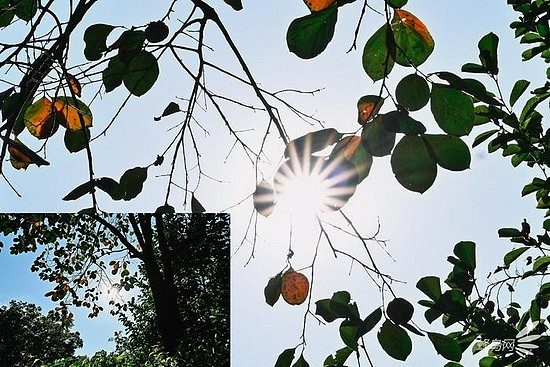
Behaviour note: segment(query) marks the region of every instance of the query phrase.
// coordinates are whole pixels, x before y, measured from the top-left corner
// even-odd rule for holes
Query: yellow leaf
[[[60,122],[62,126],[72,131],[77,131],[82,130],[83,126],[82,125],[84,122],[84,127],[92,127],[92,113],[86,104],[79,100],[74,101],[73,98],[59,97],[55,102],[55,108],[63,117]]]
[[[24,121],[27,128],[31,134],[39,139],[43,139],[51,137],[56,132],[59,125],[58,117],[56,111],[52,105],[52,102],[46,97],[42,97],[26,109],[24,116]]]
[[[397,19],[399,19],[400,23],[413,30],[424,39],[427,44],[432,46],[434,45],[434,41],[427,27],[421,20],[411,13],[401,9],[396,9],[395,11]]]
[[[66,76],[69,84],[69,86],[74,94],[79,97],[81,96],[81,92],[82,88],[80,83],[76,77],[68,73],[67,74]]]

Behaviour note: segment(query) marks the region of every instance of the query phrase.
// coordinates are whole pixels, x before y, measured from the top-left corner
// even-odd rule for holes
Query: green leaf
[[[521,79],[516,81],[511,92],[509,100],[510,106],[513,106],[529,86],[530,85],[530,81],[525,80]]]
[[[399,111],[391,111],[381,117],[384,122],[385,129],[391,132],[398,133],[402,133],[408,135],[415,135],[424,134],[426,131],[426,127],[420,122],[414,119],[407,113]]]
[[[508,266],[516,260],[520,256],[530,248],[528,247],[520,247],[509,252],[505,255],[503,261],[505,266]]]
[[[473,63],[467,63],[463,65],[461,69],[462,72],[477,73],[488,73],[488,70],[484,66]]]
[[[124,188],[126,193],[124,197],[124,201],[128,201],[134,198],[142,191],[144,182],[147,178],[147,167],[136,167],[126,171],[120,179],[120,183]]]
[[[387,118],[385,114],[380,114],[375,117],[373,121],[364,125],[362,131],[361,135],[365,149],[373,156],[379,157],[389,155],[394,147],[395,143],[396,134],[386,128],[387,122]]]
[[[550,263],[550,256],[544,256],[539,258],[533,263],[533,267],[532,271],[535,272],[540,271],[538,270],[545,269]]]
[[[206,210],[196,197],[194,193],[192,194],[191,205],[192,213],[202,213],[206,212]]]
[[[349,357],[353,351],[352,349],[346,346],[347,347],[342,348],[337,351],[336,352],[334,356],[332,355],[328,356],[323,363],[323,366],[344,366],[344,364]]]
[[[34,16],[37,12],[38,8],[38,0],[11,0],[11,4],[15,9],[15,15],[22,20],[29,22]]]
[[[395,94],[398,103],[410,111],[415,111],[421,109],[428,103],[430,96],[430,89],[426,79],[417,74],[411,74],[406,76],[397,84]]]
[[[109,92],[115,89],[122,84],[124,74],[126,70],[126,66],[120,59],[118,55],[111,58],[106,69],[102,72],[102,80],[105,87],[105,92]]]
[[[453,362],[449,362],[445,364],[444,367],[463,367],[463,365],[459,363]]]
[[[521,231],[515,228],[500,228],[498,231],[498,233],[499,237],[503,238],[514,237],[518,237],[522,236]]]
[[[13,9],[9,6],[9,1],[11,0],[0,0],[0,27],[4,27],[10,25],[15,15],[15,13]]]
[[[110,195],[113,200],[119,200],[123,199],[126,193],[124,188],[118,182],[111,178],[107,177],[104,177],[99,179],[95,182],[95,186]]]
[[[84,33],[84,41],[86,45],[85,47],[84,54],[88,61],[95,61],[100,59],[103,52],[107,51],[107,47],[106,42],[107,38],[111,32],[115,27],[111,25],[103,24],[94,24],[87,28]]]
[[[64,135],[64,142],[65,146],[69,152],[74,153],[78,152],[86,148],[86,144],[90,137],[90,133],[88,128],[82,130],[74,131],[67,129]]]
[[[471,160],[470,152],[467,145],[458,137],[449,135],[424,135],[425,141],[431,149],[434,154],[437,164],[443,168],[453,171],[461,171],[469,168]]]
[[[293,367],[309,367],[309,365],[303,356],[303,353],[302,353],[299,358],[292,366]]]
[[[405,66],[418,66],[424,63],[433,51],[435,43],[426,26],[418,18],[408,11],[396,9],[395,14],[391,23],[391,27],[396,46],[396,50],[394,59],[396,63]]]
[[[440,278],[433,276],[427,276],[422,278],[417,282],[416,287],[426,295],[432,300],[437,302],[442,295],[441,291]]]
[[[322,150],[334,144],[341,139],[343,134],[339,133],[336,129],[332,128],[325,129],[309,133],[305,135],[290,141],[285,149],[284,154],[285,158],[289,158],[293,159],[300,158],[311,155],[311,154]]]
[[[368,76],[375,82],[390,74],[394,64],[394,61],[391,56],[395,49],[395,45],[390,27],[386,24],[385,24],[375,32],[367,41],[364,47],[362,58],[363,67]]]
[[[320,316],[327,322],[332,322],[342,316],[340,316],[332,310],[330,306],[331,304],[331,300],[329,299],[322,299],[315,302],[316,306],[316,309],[315,314]]]
[[[358,336],[357,334],[359,327],[357,324],[349,320],[344,320],[341,324],[339,328],[339,333],[342,340],[345,344],[347,346],[355,351],[357,350],[357,344]]]
[[[307,59],[313,58],[323,52],[331,41],[334,34],[338,11],[336,6],[332,6],[323,10],[315,12],[292,21],[288,29],[286,37],[289,50],[300,58]]]
[[[146,39],[150,42],[155,43],[160,42],[167,38],[169,34],[169,28],[164,22],[160,21],[155,21],[148,24],[144,32]]]
[[[123,80],[124,84],[130,93],[136,96],[140,96],[149,91],[156,81],[159,75],[159,67],[156,59],[149,51],[142,51],[132,58],[123,76]]]
[[[280,296],[281,292],[281,286],[282,274],[280,273],[275,276],[269,279],[268,283],[264,289],[265,300],[268,305],[273,306],[278,300]]]
[[[182,111],[178,103],[174,102],[170,102],[167,106],[163,111],[161,115],[162,116],[154,117],[154,121],[160,121],[163,117],[171,115],[175,113],[182,112]]]
[[[461,136],[469,134],[473,127],[475,118],[472,99],[467,95],[461,91],[441,84],[432,84],[431,109],[434,118],[443,131],[450,135]]]
[[[397,143],[393,152],[391,159],[392,170],[398,182],[407,189],[412,191],[422,193],[431,187],[435,180],[437,175],[437,165],[435,160],[430,153],[424,141],[421,136],[406,135]]]
[[[393,8],[400,8],[407,4],[408,0],[386,0],[386,3]]]
[[[365,179],[368,175],[372,166],[373,161],[373,157],[366,149],[362,143],[361,137],[354,135],[345,137],[338,142],[333,149],[330,155],[330,159],[336,160],[341,159],[345,160],[352,164],[355,168],[359,182]]]
[[[461,241],[455,245],[453,252],[468,268],[468,270],[473,270],[476,268],[475,243],[470,241]]]
[[[491,32],[486,35],[482,37],[478,44],[479,52],[480,50],[479,58],[483,66],[487,69],[490,74],[494,75],[498,75],[498,65],[497,54],[498,42],[499,40],[497,35]]]
[[[479,362],[479,367],[494,367],[498,364],[496,358],[490,356],[486,356],[486,357],[481,358]]]
[[[224,0],[225,3],[231,6],[234,10],[239,11],[243,9],[243,6],[241,0]]]
[[[291,349],[286,349],[279,355],[274,367],[290,367],[293,359],[294,359],[295,349],[297,348],[289,348]]]
[[[483,84],[477,80],[468,78],[461,78],[453,73],[447,72],[437,72],[436,75],[440,78],[448,82],[450,87],[460,90],[467,93],[471,95],[475,98],[490,105],[502,106],[502,103],[496,99],[492,93],[488,92]]]
[[[378,307],[362,321],[357,332],[357,334],[358,338],[366,334],[374,328],[382,318],[382,308]]]
[[[493,129],[479,134],[474,140],[472,147],[475,147],[482,143],[499,131],[499,129]]]
[[[387,354],[393,358],[404,362],[411,352],[412,350],[412,342],[408,334],[404,329],[388,320],[386,320],[383,324],[377,336],[379,343]]]
[[[89,181],[80,185],[75,188],[65,196],[62,200],[66,201],[70,201],[75,200],[87,194],[92,192],[95,188],[96,183],[93,181]]]
[[[437,333],[428,332],[428,337],[434,346],[438,354],[442,355],[445,358],[452,361],[459,362],[462,356],[462,352],[459,346],[456,341],[444,335]]]

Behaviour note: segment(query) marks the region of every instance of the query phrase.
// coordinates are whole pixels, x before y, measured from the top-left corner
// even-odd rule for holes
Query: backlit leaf
[[[107,67],[102,74],[102,80],[105,87],[105,92],[109,92],[115,89],[122,84],[124,74],[126,69],[126,65],[122,62],[118,56],[113,56],[110,60]]]
[[[430,96],[430,90],[428,84],[424,78],[417,74],[411,74],[406,76],[400,81],[396,87],[395,95],[397,100],[400,105],[411,111],[415,111],[420,109],[428,103]]]
[[[426,142],[433,151],[437,164],[443,168],[453,171],[461,171],[469,168],[471,160],[470,152],[468,146],[459,138],[454,136],[442,134],[443,135],[423,135]]]
[[[275,192],[272,185],[263,179],[260,183],[258,183],[255,191],[253,194],[253,198],[254,208],[262,215],[266,217],[272,214],[275,208],[276,200]]]
[[[339,333],[341,338],[345,345],[354,350],[357,350],[357,342],[358,338],[357,334],[359,326],[353,322],[349,320],[344,320],[341,324],[339,328]]]
[[[404,329],[388,320],[383,323],[382,327],[377,335],[378,341],[386,353],[393,358],[404,362],[411,352],[412,350],[412,342],[408,334]]]
[[[358,120],[359,124],[363,125],[369,121],[377,115],[384,102],[384,99],[377,95],[367,95],[360,98],[357,103],[358,115]]]
[[[45,139],[51,137],[57,130],[60,122],[56,111],[50,100],[46,97],[42,97],[27,108],[25,111],[24,117],[25,125],[30,133],[38,139]]]
[[[530,81],[524,80],[517,80],[515,83],[510,95],[510,99],[509,100],[510,106],[513,106],[516,102],[521,96],[523,94],[530,84]]]
[[[38,0],[12,0],[11,5],[15,7],[15,15],[21,19],[28,22],[32,19],[37,12],[38,8]]]
[[[386,0],[386,3],[392,7],[393,8],[400,8],[407,4],[408,0]]]
[[[303,17],[293,20],[289,26],[286,37],[288,49],[302,59],[309,59],[318,55],[324,51],[332,39],[334,32],[337,19],[338,8],[335,5],[326,9],[312,13]]]
[[[384,126],[388,131],[396,133],[402,133],[408,135],[415,135],[424,134],[426,131],[426,127],[420,122],[412,118],[409,114],[404,111],[391,111],[383,116]]]
[[[473,144],[472,142],[472,147],[475,147],[483,142],[492,136],[500,130],[498,129],[494,129],[481,133],[475,138]]]
[[[80,83],[77,78],[73,75],[67,73],[66,78],[68,82],[70,88],[72,92],[73,93],[77,96],[80,97],[82,88]]]
[[[349,357],[353,351],[352,349],[347,346],[338,350],[337,350],[334,356],[332,355],[328,356],[323,363],[323,366],[344,366],[344,364]]]
[[[503,104],[495,98],[493,94],[487,91],[484,85],[480,82],[474,79],[468,78],[462,78],[452,73],[448,72],[437,72],[436,75],[440,78],[448,82],[450,87],[460,90],[467,93],[471,95],[475,98],[488,104],[493,105],[501,106]]]
[[[55,101],[55,108],[64,118],[60,120],[61,125],[72,131],[78,131],[83,129],[83,124],[85,128],[92,126],[92,120],[93,120],[91,111],[85,103],[77,99],[76,101],[71,97],[58,97]]]
[[[85,30],[84,37],[85,46],[84,55],[88,61],[95,61],[100,59],[103,52],[107,51],[107,47],[106,42],[107,38],[111,32],[115,27],[111,25],[103,24],[94,24],[89,27]]]
[[[241,0],[224,0],[225,3],[231,6],[234,10],[238,11],[243,9],[243,8]]]
[[[178,104],[174,102],[170,102],[159,117],[154,117],[154,121],[158,121],[161,120],[162,117],[168,116],[175,113],[180,112],[181,112],[181,110]]]
[[[307,361],[305,359],[303,355],[304,354],[301,354],[297,361],[291,366],[294,367],[309,367],[309,365]]]
[[[85,195],[90,193],[94,190],[96,185],[95,181],[89,181],[80,185],[75,188],[65,196],[62,200],[66,201],[70,201],[75,200]]]
[[[431,299],[431,300],[436,301],[441,297],[441,291],[440,278],[433,276],[427,276],[422,278],[417,282],[416,287]]]
[[[390,74],[394,64],[394,60],[391,56],[395,51],[395,45],[391,31],[388,25],[385,24],[375,32],[367,41],[363,49],[362,62],[363,67],[368,76],[375,82]]]
[[[0,138],[5,141],[8,146],[8,151],[10,154],[10,160],[14,168],[18,169],[22,168],[26,169],[29,164],[35,164],[38,166],[45,165],[49,165],[49,163],[17,139],[15,141],[0,135]]]
[[[281,282],[282,274],[279,273],[275,276],[269,279],[268,283],[264,289],[264,294],[265,300],[268,305],[273,306],[278,300],[280,296],[281,292]]]
[[[442,334],[430,332],[428,332],[428,337],[436,349],[437,353],[441,355],[448,360],[459,362],[462,356],[462,352],[459,346],[456,341]]]
[[[147,51],[140,51],[137,55],[133,57],[123,75],[123,80],[124,84],[130,93],[136,96],[140,96],[149,91],[156,81],[159,75],[159,68],[157,60],[152,54]]]
[[[304,3],[307,5],[311,12],[316,12],[327,8],[333,4],[334,4],[336,0],[304,0]]]
[[[125,171],[121,178],[119,182],[124,188],[126,193],[123,199],[127,201],[134,198],[142,191],[144,182],[147,178],[147,167],[136,167]]]
[[[384,114],[379,114],[373,121],[364,125],[362,131],[361,136],[363,140],[363,144],[368,152],[373,156],[378,157],[389,155],[394,147],[395,143],[396,134],[385,127],[388,121]]]
[[[381,320],[382,316],[382,308],[378,307],[362,321],[359,328],[357,332],[357,336],[360,337],[364,335],[373,329],[378,323]]]
[[[169,33],[169,28],[164,22],[160,21],[154,21],[150,23],[146,26],[145,33],[145,38],[150,42],[156,43],[162,41],[168,37]]]
[[[461,91],[441,84],[432,84],[431,109],[434,118],[443,131],[450,135],[461,136],[469,134],[473,127],[475,118],[472,99]]]
[[[372,156],[366,149],[362,142],[362,138],[358,136],[354,135],[345,137],[338,142],[331,153],[331,157],[335,158],[335,157],[339,156],[354,165],[359,181],[360,182],[365,179],[368,175],[372,166],[373,160]]]
[[[530,248],[528,247],[520,247],[509,252],[505,255],[503,261],[505,266],[509,266],[511,264],[525,252]]]
[[[95,184],[97,188],[107,193],[114,200],[120,200],[124,198],[125,194],[125,189],[118,182],[111,178],[107,177],[104,177],[97,180]]]
[[[391,25],[396,46],[395,58],[394,59],[396,63],[405,66],[413,65],[418,66],[425,62],[433,50],[435,44],[433,39],[427,28],[416,16],[409,12],[401,9],[396,9]]]
[[[533,267],[532,271],[535,272],[539,271],[540,270],[546,269],[550,263],[550,256],[544,256],[539,258],[533,263]]]
[[[490,74],[494,75],[498,75],[498,63],[497,54],[498,42],[499,40],[497,35],[491,32],[481,38],[478,44],[478,47],[480,52],[479,57],[482,65],[488,70]]]
[[[9,6],[9,1],[11,0],[0,0],[0,27],[4,27],[10,25],[15,15],[15,11]]]
[[[473,270],[476,268],[475,243],[470,241],[461,241],[454,246],[453,252],[467,267],[469,270]]]
[[[322,150],[336,143],[343,135],[333,128],[329,128],[309,133],[291,141],[290,141],[285,149],[284,154],[285,158],[289,158],[294,159],[299,157],[308,156],[314,153]]]
[[[406,135],[397,143],[392,154],[391,161],[392,170],[398,182],[407,189],[412,191],[422,193],[432,186],[437,175],[437,166],[436,161],[431,155],[424,141],[420,136]]]

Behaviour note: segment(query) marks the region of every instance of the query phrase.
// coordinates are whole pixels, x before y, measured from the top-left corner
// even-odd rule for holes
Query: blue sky
[[[444,260],[459,240],[477,241],[480,279],[498,264],[510,245],[496,237],[497,228],[517,225],[525,217],[539,224],[541,213],[535,212],[532,198],[520,198],[521,187],[532,179],[533,172],[524,168],[512,169],[508,161],[479,148],[474,149],[471,169],[460,173],[440,171],[433,187],[423,195],[406,191],[395,181],[387,158],[376,160],[370,175],[345,209],[365,234],[374,234],[379,220],[381,225],[380,237],[388,240],[386,248],[372,247],[381,268],[408,284],[395,286],[401,296],[414,300],[422,297],[413,287],[416,280],[425,275],[445,276],[449,270]],[[309,12],[301,0],[271,1],[244,1],[243,12],[233,12],[220,1],[214,3],[257,79],[267,89],[297,88],[302,90],[325,89],[314,95],[292,95],[288,98],[298,107],[343,132],[357,130],[355,103],[361,95],[378,93],[379,85],[372,83],[362,70],[360,58],[364,42],[382,23],[369,11],[359,34],[358,50],[346,53],[351,44],[361,2],[347,5],[340,10],[335,38],[326,51],[316,59],[303,61],[288,52],[285,41],[286,29],[292,20]],[[299,343],[304,306],[291,307],[278,302],[273,309],[263,301],[263,289],[268,279],[283,268],[292,225],[296,267],[309,265],[318,233],[305,218],[293,222],[283,212],[266,219],[260,218],[255,258],[244,268],[252,247],[248,240],[232,258],[232,365],[239,366],[269,365],[281,351]],[[546,67],[540,62],[520,63],[521,49],[507,25],[516,17],[503,1],[449,0],[442,2],[410,0],[406,8],[426,23],[436,42],[434,53],[421,69],[426,72],[445,70],[457,73],[464,62],[474,62],[478,59],[477,41],[491,30],[500,36],[500,81],[504,90],[508,92],[516,79],[523,78],[541,81]],[[162,62],[159,85],[141,99],[133,99],[108,135],[94,142],[97,176],[119,177],[126,168],[149,163],[171,136],[169,128],[178,120],[170,119],[155,124],[152,120],[174,96],[185,97],[187,84],[175,66]],[[30,167],[26,172],[9,172],[9,178],[24,195],[18,199],[6,185],[0,185],[0,210],[6,212],[43,212],[74,211],[90,205],[85,199],[68,203],[59,199],[86,178],[84,154],[69,155],[63,148],[55,148],[62,138],[55,136],[48,151],[52,166],[45,168]],[[197,137],[203,144],[204,170],[218,180],[203,180],[196,194],[208,211],[221,211],[245,199],[254,190],[256,178],[252,167],[241,152],[233,152],[231,139],[217,120],[206,113],[200,120],[211,134]],[[349,289],[365,315],[380,304],[380,294],[356,268],[349,276],[350,264],[342,259],[335,260],[323,243],[313,293],[314,299],[324,298],[341,289]],[[12,298],[29,300],[49,309],[47,300],[41,297],[47,288],[28,269],[31,258],[11,258],[4,250],[0,255],[0,302],[6,303]],[[141,24],[163,14],[170,1],[139,2],[140,11],[134,11],[137,2],[127,0],[115,2],[99,1],[89,22],[78,30],[72,50],[76,64],[82,49],[81,35],[87,24],[98,22],[124,25]],[[161,204],[165,184],[158,169],[147,182],[142,196],[130,202],[112,202],[101,196],[102,209],[109,211],[151,211]],[[318,365],[330,353],[341,347],[335,326],[319,327],[309,318],[306,357],[311,365]],[[106,340],[118,326],[108,317],[90,322],[77,314],[76,328],[85,338],[85,353],[113,346]],[[233,251],[237,249],[245,234],[252,205],[248,200],[231,210]],[[92,105],[97,133],[110,120],[123,94],[116,91]],[[234,109],[230,114],[251,140],[267,119],[264,114]],[[426,341],[416,338],[410,365],[439,366],[443,363]],[[262,164],[261,175],[271,178],[285,147],[280,141],[272,139],[266,148],[270,161]],[[297,137],[313,129],[286,111],[281,111],[291,137]],[[212,32],[213,59],[234,67],[234,60]],[[369,351],[377,363],[388,367],[402,365],[384,355],[374,338]],[[247,90],[220,82],[214,85],[239,97],[251,98]],[[429,112],[425,108],[416,117],[434,128]],[[410,70],[392,72],[391,87]],[[350,250],[358,243],[337,236],[337,241]],[[181,195],[172,201],[178,210],[186,210]],[[85,88],[82,99],[92,100],[94,90]],[[415,320],[425,327],[422,316],[416,315]],[[370,1],[378,9],[383,1]],[[211,83],[219,82],[218,76],[211,76]],[[339,221],[336,214],[326,219]],[[47,188],[46,195],[36,188]]]

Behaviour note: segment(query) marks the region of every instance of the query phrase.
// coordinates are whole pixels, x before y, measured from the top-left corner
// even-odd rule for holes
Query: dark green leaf
[[[90,133],[88,128],[75,131],[67,129],[64,135],[64,142],[65,146],[69,152],[73,153],[78,152],[86,148],[87,142],[90,137]]]
[[[395,55],[394,59],[396,63],[405,66],[418,66],[424,63],[433,51],[435,43],[426,26],[414,15],[407,11],[397,9],[391,23],[391,27],[396,47]]]
[[[469,96],[458,90],[450,87],[439,84],[432,84],[431,109],[434,118],[443,131],[450,135],[461,136],[469,134],[474,125],[474,109],[472,100]]]
[[[449,135],[424,135],[425,141],[431,149],[434,154],[437,164],[443,168],[453,171],[461,171],[469,168],[471,160],[470,152],[467,145],[458,137]]]
[[[12,0],[11,5],[15,7],[15,15],[22,20],[27,21],[27,22],[31,20],[37,12],[38,8],[38,0]]]
[[[462,352],[459,346],[456,341],[444,335],[438,333],[434,333],[428,332],[428,336],[438,354],[442,355],[445,358],[452,361],[459,362],[462,356]]]
[[[475,138],[473,143],[472,146],[473,147],[474,147],[480,144],[485,141],[499,131],[499,129],[494,129],[487,131],[480,134]]]
[[[498,230],[498,234],[502,239],[502,237],[506,238],[509,237],[517,237],[522,236],[521,232],[517,229],[513,228],[501,228]]]
[[[302,353],[299,358],[292,366],[293,367],[309,367],[309,365],[303,356],[303,353]]]
[[[415,135],[424,134],[426,131],[426,127],[420,122],[414,119],[408,114],[403,112],[397,111],[392,111],[388,113],[381,116],[382,120],[384,121],[384,125],[385,129],[391,132],[398,133],[402,133],[408,135]]]
[[[297,348],[292,348],[288,349],[285,349],[279,356],[276,362],[274,367],[290,367],[292,362],[294,358],[295,350]]]
[[[142,51],[132,58],[123,76],[123,80],[124,84],[130,93],[136,96],[140,96],[149,91],[156,81],[159,75],[159,68],[157,60],[152,54],[147,51]]]
[[[365,149],[373,156],[379,157],[389,155],[394,147],[395,143],[396,134],[386,128],[386,123],[387,119],[384,114],[380,114],[375,117],[373,121],[364,125],[362,131],[361,135]]]
[[[416,287],[426,295],[433,301],[438,301],[441,296],[441,291],[440,278],[433,276],[427,276],[422,278],[417,282]]]
[[[328,356],[323,363],[323,366],[344,366],[344,364],[353,351],[353,350],[346,346],[346,347],[342,348],[337,351],[336,352],[334,356],[332,355]]]
[[[385,2],[393,8],[400,8],[407,4],[407,1],[409,0],[385,0],[387,1]]]
[[[530,84],[530,81],[525,80],[521,79],[516,81],[510,95],[509,101],[510,105],[512,107],[521,96],[523,94]]]
[[[412,350],[412,342],[406,331],[399,326],[394,324],[391,321],[387,320],[383,323],[382,327],[377,335],[378,341],[386,353],[393,358],[404,362],[411,352]]]
[[[361,322],[359,329],[357,332],[357,336],[360,337],[364,335],[373,329],[378,323],[381,319],[382,315],[382,310],[379,306]]]
[[[170,102],[159,117],[154,117],[154,121],[158,121],[161,120],[162,117],[168,116],[175,113],[180,112],[182,111],[177,103],[173,102]]]
[[[134,198],[142,191],[144,182],[147,178],[147,168],[143,167],[136,167],[125,171],[120,180],[120,184],[124,187],[126,193],[123,199],[127,201]]]
[[[489,356],[487,356],[482,358],[481,358],[479,362],[479,367],[495,367],[497,364],[497,359],[493,357]]]
[[[289,50],[294,53],[299,57],[305,59],[309,59],[318,55],[324,51],[332,39],[334,32],[337,19],[338,8],[334,5],[323,10],[315,12],[292,21],[288,29],[286,38]]]
[[[9,0],[0,0],[0,27],[4,27],[9,25],[12,21],[15,15],[15,14],[14,10],[10,8],[8,4]]]
[[[65,196],[62,200],[67,201],[75,200],[93,191],[95,187],[95,182],[93,181],[88,181],[78,186]]]
[[[94,24],[86,29],[84,35],[84,41],[86,45],[85,47],[84,54],[87,60],[91,61],[95,61],[100,59],[103,52],[107,51],[107,47],[106,42],[107,38],[111,32],[115,27],[111,25],[103,24]]]
[[[479,73],[488,73],[488,69],[481,65],[480,65],[473,63],[467,63],[463,65],[461,69],[462,72]]]
[[[243,9],[243,6],[241,0],[224,0],[225,3],[231,6],[234,10],[239,11]]]
[[[278,300],[280,296],[281,292],[281,282],[282,276],[279,272],[275,277],[270,278],[265,288],[264,287],[264,292],[265,300],[268,305],[273,306]]]
[[[192,213],[204,213],[206,210],[196,197],[194,193],[192,195],[191,205]]]
[[[494,105],[499,106],[503,104],[495,98],[493,94],[487,91],[484,85],[480,82],[474,79],[466,78],[464,79],[452,73],[448,72],[437,72],[436,75],[442,79],[447,81],[450,87],[460,90],[467,93],[471,95],[475,98],[490,105]]]
[[[126,65],[120,60],[119,56],[113,56],[110,60],[106,69],[103,71],[102,76],[103,83],[105,87],[105,90],[107,93],[115,89],[122,84],[124,74],[126,70]]]
[[[362,58],[363,67],[368,76],[375,82],[390,74],[395,61],[389,56],[393,53],[388,46],[395,50],[395,46],[392,33],[388,25],[385,24],[375,32],[367,41],[364,47]]]
[[[498,75],[498,63],[497,54],[498,42],[499,40],[497,35],[491,32],[480,39],[478,46],[480,52],[479,57],[482,65],[488,70],[490,74],[494,75]]]
[[[328,128],[318,131],[312,132],[293,140],[289,142],[284,152],[284,157],[295,159],[310,155],[326,148],[334,144],[342,138],[342,134],[333,128]]]
[[[123,199],[126,193],[124,189],[118,182],[111,178],[107,177],[103,177],[96,181],[95,186],[110,195],[113,200],[119,200]]]
[[[331,300],[329,299],[323,299],[316,301],[316,309],[315,314],[321,316],[325,321],[330,323],[340,317],[339,315],[332,310],[330,306],[331,304]]]
[[[121,61],[126,65],[130,63],[134,57],[138,55],[142,50],[146,39],[144,31],[140,30],[128,30],[124,31],[111,47],[114,48],[118,48],[118,55]]]
[[[461,241],[455,245],[453,252],[468,268],[468,270],[474,270],[476,267],[476,260],[475,243],[470,241]]]
[[[400,105],[411,111],[415,111],[420,109],[428,103],[430,96],[430,91],[429,86],[424,77],[417,74],[411,74],[404,77],[396,86],[395,97]]]
[[[166,204],[159,207],[155,210],[155,213],[166,213],[171,214],[175,213],[175,209],[173,206]]]
[[[347,346],[355,351],[357,350],[357,344],[358,336],[357,334],[359,327],[357,324],[349,320],[344,320],[341,324],[339,328],[339,333],[342,340],[345,344]]]
[[[526,247],[520,247],[509,252],[505,255],[503,261],[505,266],[509,266],[512,263],[520,256],[530,248]]]
[[[430,153],[424,141],[421,136],[406,135],[397,143],[393,152],[391,159],[392,170],[398,182],[407,189],[412,191],[422,193],[432,186],[437,175],[437,165],[435,160]]]
[[[145,30],[145,38],[150,42],[156,43],[162,41],[168,37],[169,33],[169,28],[164,22],[160,21],[156,21],[149,23]]]

